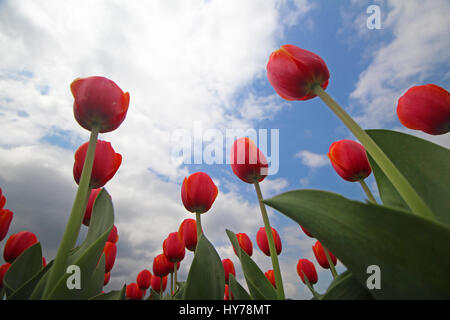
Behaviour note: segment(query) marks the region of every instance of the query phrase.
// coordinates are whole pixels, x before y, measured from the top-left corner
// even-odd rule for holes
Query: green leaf
[[[30,299],[31,295],[38,285],[42,278],[46,275],[48,271],[51,267],[53,263],[53,261],[52,261],[47,264],[45,268],[44,268],[33,277],[24,284],[18,289],[7,299],[12,300],[25,300]]]
[[[370,265],[378,265],[381,270],[381,289],[369,291],[375,298],[388,299],[429,299],[450,298],[450,260],[447,255],[450,250],[450,228],[430,220],[391,208],[349,200],[337,194],[314,190],[297,190],[284,193],[263,202],[283,213],[307,229],[332,252],[336,255],[361,284],[365,287],[368,276],[367,269]]]
[[[188,275],[184,289],[183,299],[198,300],[222,300],[224,296],[225,284],[225,276],[222,262],[214,247],[204,235],[201,235],[198,241],[194,256]]]
[[[13,294],[13,292],[19,289],[26,283],[40,272],[43,268],[42,251],[40,243],[36,243],[30,247],[25,250],[12,264],[5,275],[3,281],[6,293],[8,297]]]
[[[348,270],[336,277],[330,285],[327,291],[321,298],[323,300],[372,300],[373,298],[370,293],[368,289],[361,285],[352,275]]]
[[[231,291],[233,298],[233,300],[252,300],[251,296],[249,294],[239,283],[231,273],[229,275],[229,290]]]
[[[111,291],[107,293],[101,293],[89,299],[90,300],[124,300],[127,298],[125,297],[126,291],[126,285],[124,285],[121,290]]]
[[[148,300],[161,300],[161,296],[160,296],[159,292],[157,292],[151,288],[150,289],[150,294],[148,298]]]
[[[450,226],[450,150],[420,138],[403,133],[387,130],[367,130],[367,132],[386,154],[403,175],[434,214],[437,220]],[[377,183],[381,199],[385,205],[394,207],[410,211],[408,206],[385,175],[369,155],[369,159]]]
[[[277,294],[273,286],[256,264],[246,252],[240,248],[236,235],[231,230],[225,230],[235,250],[238,254],[241,264],[242,268],[250,293],[251,297],[256,300],[277,300]]]

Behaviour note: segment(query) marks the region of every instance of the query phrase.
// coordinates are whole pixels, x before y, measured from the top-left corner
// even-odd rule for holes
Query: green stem
[[[163,277],[160,277],[160,291],[159,289],[160,293],[159,291],[160,295],[161,300],[163,296],[163,294],[162,296],[163,290]]]
[[[312,92],[319,96],[347,127],[362,144],[373,159],[378,165],[394,186],[404,200],[408,205],[413,213],[430,219],[435,219],[434,215],[425,203],[411,186],[406,179],[381,149],[363,129],[344,111],[342,107],[331,98],[319,85],[315,85],[312,89]]]
[[[363,179],[359,180],[360,183],[370,202],[377,204],[377,203],[372,193]]]
[[[52,292],[56,287],[60,279],[64,275],[67,261],[69,255],[69,251],[73,249],[76,244],[83,218],[90,190],[90,180],[95,156],[95,152],[99,128],[92,128],[88,147],[82,172],[77,191],[69,219],[66,225],[65,231],[50,272],[46,286],[43,295],[43,299],[49,299]]]
[[[276,251],[275,243],[273,237],[272,231],[265,206],[263,202],[263,198],[259,184],[259,182],[255,182],[254,184],[257,195],[259,202],[262,216],[268,241],[271,259],[274,272],[277,293],[278,299],[283,300],[285,299],[285,297],[282,279],[280,269],[277,252]]]
[[[320,300],[321,298],[319,294],[315,291],[313,287],[310,283],[305,273],[302,271],[304,278],[306,286],[307,286],[313,295],[317,300]]]
[[[170,275],[171,279],[170,288],[171,294],[173,297],[174,287],[173,289],[174,285],[174,273],[171,273],[171,277]]]
[[[174,270],[174,292],[176,292],[177,288],[177,263],[175,263]]]
[[[196,220],[197,236],[197,241],[199,240],[201,235],[203,234],[202,230],[201,219],[201,214],[198,212],[196,212]]]
[[[333,276],[333,278],[336,278],[338,275],[335,268],[334,264],[328,252],[328,249],[323,246],[322,246],[327,260],[330,267],[330,270]]]

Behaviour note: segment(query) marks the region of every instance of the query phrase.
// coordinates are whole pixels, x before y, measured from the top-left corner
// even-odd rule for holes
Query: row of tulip
[[[347,298],[386,298],[449,297],[449,260],[435,253],[448,252],[450,240],[450,219],[448,207],[450,169],[448,165],[449,150],[418,138],[388,130],[364,130],[324,91],[328,86],[330,74],[324,61],[316,54],[292,45],[284,45],[270,56],[267,68],[268,80],[279,95],[286,100],[307,100],[319,96],[343,122],[361,143],[351,140],[340,140],[330,145],[328,157],[337,174],[347,181],[360,183],[369,203],[353,201],[332,193],[315,190],[300,190],[287,192],[269,199],[263,199],[260,185],[268,174],[268,163],[265,156],[252,140],[246,137],[236,139],[230,150],[231,170],[242,182],[254,185],[264,226],[258,230],[256,237],[258,248],[271,259],[273,269],[263,273],[252,259],[253,246],[247,234],[225,230],[239,259],[247,286],[246,290],[235,278],[235,267],[230,259],[221,259],[203,231],[200,217],[211,209],[219,191],[210,176],[203,172],[196,172],[185,178],[181,186],[181,200],[187,211],[195,214],[195,219],[184,219],[177,232],[171,232],[162,244],[163,252],[153,259],[153,273],[144,269],[137,275],[136,282],[110,293],[102,293],[102,289],[109,281],[116,256],[118,236],[111,198],[103,186],[114,177],[121,164],[122,156],[114,150],[109,142],[98,140],[98,134],[116,130],[126,117],[130,100],[130,93],[125,93],[111,80],[101,77],[78,78],[71,84],[76,122],[91,132],[90,139],[76,150],[73,175],[78,187],[71,213],[55,259],[46,265],[37,237],[27,230],[10,236],[5,245],[4,256],[6,263],[0,269],[1,296],[5,292],[7,299],[142,299],[150,288],[149,299],[286,299],[278,257],[282,249],[280,237],[269,221],[266,204],[296,221],[306,234],[317,239],[313,252],[320,266],[331,269],[334,280],[322,296],[312,287],[318,281],[314,263],[300,257],[297,266],[297,273],[316,299]],[[400,122],[407,127],[431,134],[446,134],[450,129],[450,95],[445,89],[432,84],[412,87],[399,100],[397,111]],[[367,265],[376,264],[383,270],[383,290],[369,291],[365,286]],[[69,276],[66,272],[68,265],[78,265],[82,270],[82,290],[70,290],[66,284]],[[6,198],[0,193],[0,242],[6,236],[13,214],[4,207]],[[186,280],[178,282],[177,271],[185,255],[185,249],[195,252]],[[378,203],[364,181],[373,171],[382,203]],[[84,243],[75,247],[82,223],[89,227]],[[338,275],[335,269],[338,257],[348,270]],[[170,295],[163,296],[170,275]],[[424,231],[425,235],[419,241],[415,235]],[[412,258],[408,248],[416,248]]]

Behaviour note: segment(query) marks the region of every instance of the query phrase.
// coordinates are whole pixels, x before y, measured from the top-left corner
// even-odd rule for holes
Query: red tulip
[[[7,209],[0,209],[0,241],[2,241],[5,237],[8,232],[11,222],[13,218],[13,212]]]
[[[274,287],[275,288],[276,288],[276,284],[274,275],[274,271],[272,270],[268,270],[265,274],[266,277]]]
[[[143,292],[141,291],[136,283],[132,283],[126,286],[126,297],[131,300],[141,300],[143,296]]]
[[[183,203],[186,209],[191,212],[196,213],[204,213],[208,211],[211,207],[216,198],[218,193],[218,189],[210,177],[205,173],[201,172],[197,172],[184,179],[182,186],[181,194]]]
[[[152,275],[150,271],[146,269],[145,269],[138,273],[136,280],[137,283],[139,288],[142,290],[147,290],[151,285],[151,281]]]
[[[161,289],[161,278],[158,276],[153,276],[151,279],[151,286],[154,291],[159,293]],[[167,276],[164,276],[163,278],[163,282],[162,291],[165,291],[167,284]]]
[[[256,238],[257,244],[261,251],[268,256],[270,256],[270,251],[266,232],[264,227],[262,227],[258,230]],[[276,250],[277,255],[281,254],[282,248],[282,243],[277,231],[272,227],[272,234],[274,239]]]
[[[450,95],[448,91],[434,84],[429,84],[425,85],[412,87],[398,100],[397,113],[399,120],[405,127],[416,130],[420,130],[431,135],[439,135],[444,134],[450,131]]]
[[[301,228],[304,233],[309,237],[314,238],[312,235],[307,229],[300,225]]]
[[[4,205],[5,207],[6,201],[6,197],[2,194],[2,190],[0,187],[0,209],[3,209]]]
[[[334,169],[344,180],[352,182],[363,180],[371,174],[371,169],[366,152],[363,146],[357,142],[352,140],[345,140],[345,139],[333,143],[330,145],[328,156]]]
[[[317,273],[313,263],[307,259],[299,259],[297,266],[297,272],[300,277],[302,281],[302,282],[306,284],[306,282],[304,278],[304,274],[305,274],[308,280],[311,285],[317,283],[318,279]]]
[[[47,265],[47,263],[45,257],[42,257],[42,263],[44,269]]]
[[[90,186],[95,189],[103,187],[115,174],[121,165],[122,159],[122,154],[116,153],[109,142],[98,140],[96,145],[95,156],[91,175]],[[77,184],[79,183],[88,147],[88,142],[86,142],[78,148],[78,149],[75,153],[75,159],[73,171],[74,178]]]
[[[118,232],[116,227],[114,224],[113,227],[108,237],[107,241],[115,243],[117,243],[119,238],[118,236]]]
[[[153,274],[157,277],[163,277],[169,274],[170,272],[170,266],[169,264],[170,262],[163,253],[158,255],[154,258],[153,265]]]
[[[38,242],[36,235],[31,232],[23,231],[18,233],[11,235],[7,241],[4,248],[4,260],[9,263],[11,263],[27,249]]]
[[[113,267],[115,262],[117,251],[117,249],[116,244],[111,242],[107,241],[104,247],[105,261],[105,273],[108,273]]]
[[[232,293],[230,289],[228,284],[225,284],[224,300],[234,300],[233,294]]]
[[[316,85],[320,85],[324,90],[328,86],[328,82],[330,75],[326,64],[323,59],[314,53],[300,48],[293,45],[283,45],[281,48],[271,54],[266,68],[269,82],[278,94],[283,98],[287,100],[307,100],[317,96],[310,90]]]
[[[230,151],[230,161],[232,170],[236,176],[246,183],[252,184],[264,180],[268,173],[268,163],[265,156],[251,139],[244,137],[234,141]]]
[[[104,286],[105,286],[109,283],[110,279],[110,272],[106,272],[108,273],[105,273],[104,278]]]
[[[238,233],[236,235],[240,248],[244,251],[250,256],[252,256],[253,250],[253,246],[251,241],[247,234],[243,233]],[[236,255],[237,255],[237,253],[233,246],[233,249]]]
[[[323,268],[327,269],[331,268],[326,257],[323,247],[319,241],[318,240],[312,248],[315,256],[318,262]],[[337,263],[337,258],[327,249],[330,257],[334,265],[338,264]]]
[[[236,275],[234,266],[233,262],[229,259],[223,259],[222,262],[224,270],[225,276],[225,283],[228,283],[229,279],[229,275],[230,273],[234,275],[234,276]]]
[[[87,130],[91,131],[94,126],[99,126],[99,132],[103,133],[112,131],[118,128],[125,119],[128,109],[130,99],[129,92],[125,93],[112,81],[106,78],[94,76],[95,77],[79,78],[75,79],[71,84],[71,89],[74,99],[74,112],[75,118],[80,125]]]
[[[193,219],[184,219],[179,228],[178,232],[184,244],[185,248],[191,251],[194,251],[196,247],[197,241],[196,221]]]
[[[84,216],[83,220],[83,224],[87,226],[89,226],[92,213],[93,206],[96,198],[102,189],[100,188],[96,188],[98,189],[92,189],[90,193]]]
[[[11,265],[10,263],[6,263],[0,266],[0,289],[4,288],[3,287],[3,280],[6,273]]]
[[[185,249],[184,244],[178,232],[173,232],[168,235],[167,239],[164,240],[163,245],[163,252],[167,259],[171,262],[175,263],[180,261],[184,259],[185,253]]]

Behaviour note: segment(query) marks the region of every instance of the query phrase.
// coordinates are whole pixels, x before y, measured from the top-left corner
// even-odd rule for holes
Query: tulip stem
[[[197,212],[196,213],[196,224],[197,234],[197,238],[200,239],[200,236],[204,233],[202,232],[201,217],[201,213]]]
[[[430,219],[436,219],[429,208],[412,187],[403,175],[386,155],[382,150],[364,130],[345,112],[341,106],[318,85],[316,85],[312,88],[312,92],[321,98],[324,102],[348,128],[361,143],[373,159],[378,165],[394,186],[414,214]]]
[[[272,264],[274,272],[276,287],[278,299],[283,300],[285,299],[285,297],[283,285],[277,253],[271,227],[265,205],[264,204],[259,182],[255,182],[254,184],[258,199],[264,224],[269,246],[270,256],[271,256]]]
[[[163,296],[163,294],[162,296],[163,292],[163,277],[160,277],[160,289],[159,291],[160,295],[161,300]]]
[[[310,283],[306,275],[303,271],[302,269],[302,271],[304,280],[306,285],[309,289],[313,295],[317,300],[320,300],[321,298],[319,294],[315,291],[313,287]]]
[[[358,181],[360,182],[360,183],[370,202],[377,204],[377,202],[374,197],[372,193],[363,179],[362,179]]]
[[[91,131],[88,148],[86,155],[84,164],[77,191],[67,225],[50,272],[43,295],[43,299],[49,299],[53,291],[58,284],[61,278],[65,274],[67,261],[69,255],[69,251],[73,249],[75,245],[79,234],[90,191],[90,182],[95,155],[95,151],[99,132],[99,127],[93,127]]]
[[[171,294],[173,297],[174,287],[174,273],[171,273],[171,279],[170,288]],[[176,269],[176,266],[175,267]]]
[[[174,263],[174,292],[176,292],[177,288],[177,263]]]
[[[333,276],[333,278],[336,278],[338,275],[335,268],[334,264],[329,254],[328,249],[322,246],[327,260],[330,267],[330,270]]]

